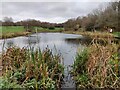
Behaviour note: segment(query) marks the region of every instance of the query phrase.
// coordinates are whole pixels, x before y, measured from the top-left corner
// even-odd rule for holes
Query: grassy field
[[[2,34],[9,33],[23,32],[26,32],[24,27],[22,26],[4,26],[0,27],[0,32],[2,32]],[[56,28],[52,29],[39,27],[33,27],[32,30],[33,33],[37,28],[38,32],[45,31],[63,31],[65,29],[63,28]]]
[[[2,32],[2,34],[9,33],[24,32],[25,32],[25,30],[23,26],[4,26],[0,27],[0,32]]]
[[[52,29],[39,27],[32,27],[30,30],[30,32],[26,32],[26,29],[22,26],[4,26],[0,27],[0,34],[1,32],[0,37],[1,39],[6,38],[10,38],[14,37],[27,35],[33,33],[37,32],[35,31],[40,32],[60,32],[64,30],[63,28],[56,28]]]
[[[1,34],[0,38],[9,38],[18,36],[27,35],[29,33],[27,32],[26,32],[23,26],[1,26],[0,29]]]

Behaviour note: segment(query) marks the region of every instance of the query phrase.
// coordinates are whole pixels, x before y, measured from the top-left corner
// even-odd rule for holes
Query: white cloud
[[[12,17],[14,21],[20,20],[27,19],[31,18],[29,19],[37,19],[43,21],[53,22],[57,22],[58,23],[63,22],[70,18],[77,18],[75,17],[86,15],[96,8],[100,7],[98,6],[104,3],[100,2],[2,2],[2,7],[3,13],[0,17],[6,17],[4,16]],[[84,0],[86,1],[88,0]]]

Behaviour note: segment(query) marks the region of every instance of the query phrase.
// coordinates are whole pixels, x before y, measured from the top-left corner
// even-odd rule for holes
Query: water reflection
[[[79,45],[77,44],[85,45],[89,45],[91,43],[92,39],[85,37],[83,38],[65,38],[65,41],[69,44],[74,44]]]
[[[8,47],[8,48],[12,46],[14,46],[14,41],[12,40],[7,40],[6,43],[6,47]]]
[[[37,44],[41,41],[40,40],[38,37],[32,36],[27,37],[24,41],[25,43],[30,45],[33,44]]]

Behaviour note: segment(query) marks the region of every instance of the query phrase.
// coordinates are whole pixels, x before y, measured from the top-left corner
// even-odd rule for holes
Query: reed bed
[[[16,32],[14,33],[3,33],[0,35],[0,39],[3,39],[16,37],[21,36],[25,36],[32,33],[28,32]]]
[[[71,33],[69,34],[73,33],[71,34],[77,34],[89,37],[94,38],[109,38],[107,37],[111,38],[114,38],[114,35],[112,33],[106,32],[91,32],[87,31],[89,32],[77,31],[62,31],[65,33]]]
[[[6,52],[2,54],[2,59],[3,71],[3,75],[0,79],[0,81],[4,83],[1,83],[0,86],[2,88],[12,88],[16,87],[23,88],[30,88],[46,90],[53,90],[57,88],[60,88],[60,84],[62,80],[64,69],[63,65],[61,65],[61,56],[59,54],[53,55],[52,51],[50,49],[46,48],[45,50],[41,51],[40,49],[34,50],[34,48],[29,49],[23,48],[21,49],[17,47],[10,47],[12,48],[8,48]]]
[[[102,45],[95,42],[97,41],[92,41],[95,43],[93,43],[87,48],[82,52],[78,52],[76,57],[75,60],[73,70],[72,72],[76,81],[78,89],[79,88],[111,88],[113,89],[120,88],[120,61],[119,57],[120,53],[118,52],[120,44],[111,43],[109,40],[109,43],[104,45],[104,44]]]

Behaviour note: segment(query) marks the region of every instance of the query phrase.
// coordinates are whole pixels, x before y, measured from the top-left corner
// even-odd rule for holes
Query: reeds
[[[54,56],[51,50],[47,48],[46,48],[42,53],[40,49],[36,50],[32,49],[28,49],[24,48],[21,49],[17,47],[11,47],[13,48],[8,48],[6,52],[3,54],[2,55],[3,72],[3,76],[7,76],[5,77],[9,78],[9,82],[15,82],[22,87],[25,88],[27,87],[28,88],[45,89],[52,89],[59,88],[60,86],[60,82],[61,82],[64,70],[63,66],[60,64],[61,60],[61,58],[59,54],[55,55]]]
[[[112,33],[106,32],[90,32],[76,31],[64,31],[64,33],[68,33],[77,34],[89,37],[94,38],[94,37],[99,38],[109,38],[107,37],[111,38],[114,38],[114,35]]]
[[[88,56],[87,58],[86,55],[86,53],[84,53],[85,51],[76,56],[77,58],[76,57],[75,62],[74,64],[76,68],[72,69],[75,70],[77,74],[73,74],[75,75],[75,78],[77,82],[77,85],[80,89],[81,87],[88,88],[92,88],[90,87],[95,88],[120,88],[120,77],[119,72],[120,64],[119,66],[120,62],[118,56],[118,50],[119,44],[111,43],[110,43],[103,45],[99,44],[94,41],[94,43],[87,48],[87,53],[88,51],[87,56]],[[82,64],[83,60],[85,60],[84,63],[83,62]],[[86,57],[86,59],[84,59],[85,57]],[[82,68],[83,66],[84,68],[84,69]],[[76,63],[77,61],[77,65]],[[77,67],[77,71],[76,69]]]
[[[16,32],[14,33],[2,33],[2,36],[1,34],[0,39],[3,39],[16,37],[21,36],[25,36],[32,33],[28,32]]]
[[[95,44],[91,46],[90,47],[90,52],[88,60],[87,65],[86,65],[89,76],[89,78],[92,80],[90,81],[94,86],[103,88],[104,87],[118,88],[119,87],[120,89],[118,70],[119,66],[118,55],[117,56],[118,52],[117,54],[118,45],[114,44],[109,44],[105,46],[97,45],[99,44]]]

